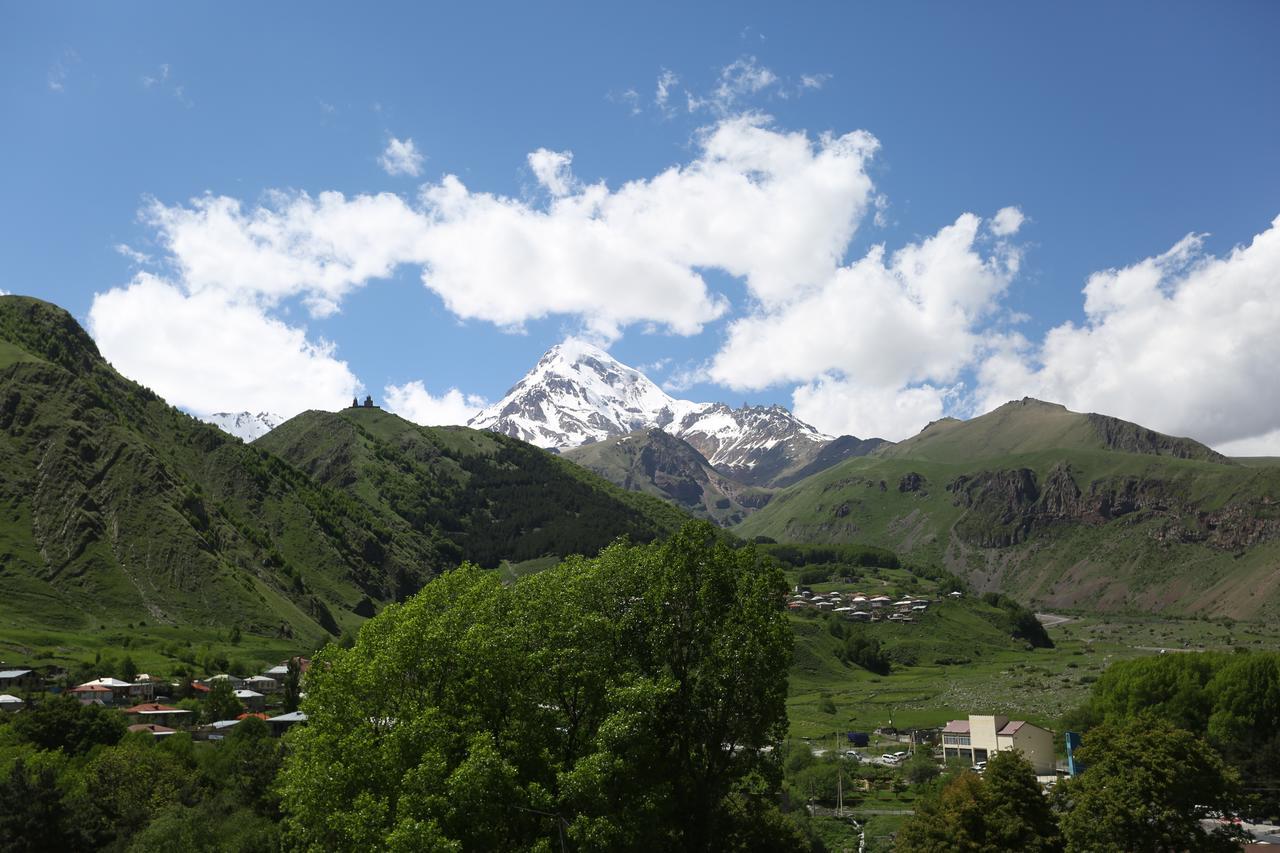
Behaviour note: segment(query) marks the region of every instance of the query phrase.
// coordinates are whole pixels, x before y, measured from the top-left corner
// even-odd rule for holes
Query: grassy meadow
[[[850,730],[869,731],[891,723],[900,728],[937,726],[972,713],[1001,713],[1057,730],[1062,715],[1080,704],[1101,672],[1115,660],[1148,655],[1243,648],[1280,650],[1280,626],[1262,622],[1063,613],[1068,620],[1047,629],[1056,647],[1038,650],[1011,638],[990,621],[995,609],[975,597],[936,602],[920,620],[907,624],[882,622],[859,627],[880,642],[890,656],[913,664],[896,663],[886,677],[840,661],[837,656],[842,641],[832,634],[833,615],[791,615],[796,640],[788,703],[791,735],[820,741]],[[892,594],[938,595],[933,583],[900,570],[878,569],[854,584],[814,584],[814,591],[842,590]]]

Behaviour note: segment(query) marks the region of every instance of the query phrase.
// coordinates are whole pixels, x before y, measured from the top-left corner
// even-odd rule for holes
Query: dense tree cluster
[[[780,561],[793,567],[807,567],[817,564],[850,567],[900,568],[902,562],[893,551],[875,546],[852,544],[830,544],[818,545],[766,543],[761,546],[762,550]]]
[[[308,681],[309,726],[291,737],[292,749],[281,778],[288,836],[307,849],[559,849],[561,841],[579,850],[795,848],[804,842],[795,825],[779,809],[780,764],[774,751],[786,730],[785,699],[791,636],[781,605],[785,591],[782,575],[750,550],[719,545],[709,524],[693,524],[662,546],[611,546],[594,559],[574,559],[506,588],[491,574],[468,565],[435,580],[406,604],[389,608],[364,626],[352,650],[331,646],[314,661]]]
[[[1053,648],[1054,644],[1043,625],[1036,617],[1035,613],[1008,596],[994,592],[989,592],[982,595],[984,602],[999,609],[1001,626],[1013,637],[1024,640],[1035,648]]]
[[[993,755],[983,776],[966,771],[953,775],[918,806],[914,817],[906,823],[898,837],[896,849],[908,853],[940,853],[958,851],[1049,853],[1063,849],[1056,820],[1028,762],[1017,751],[1005,751]]]
[[[173,734],[158,742],[148,733],[125,733],[124,717],[114,710],[79,705],[75,700],[53,699],[16,716],[8,725],[0,724],[0,853],[32,853],[56,850],[144,851],[166,849],[200,851],[274,851],[280,849],[278,800],[271,788],[281,762],[281,743],[270,736],[266,723],[252,718],[242,721],[222,744],[194,744],[186,733]]]
[[[1039,851],[1046,853],[1170,853],[1174,851],[1225,851],[1238,849],[1243,833],[1231,822],[1214,823],[1214,815],[1234,814],[1241,801],[1237,778],[1202,740],[1163,721],[1143,717],[1121,725],[1104,725],[1086,735],[1079,757],[1087,767],[1080,776],[1060,782],[1050,798],[1043,794],[1030,765],[1016,750],[993,754],[982,776],[967,770],[950,775],[916,806],[916,814],[901,829],[895,849],[904,853]]]
[[[844,662],[858,666],[879,675],[888,675],[892,666],[889,655],[884,649],[878,638],[870,636],[863,626],[851,625],[843,630],[843,645],[837,655]]]
[[[1256,810],[1267,816],[1280,816],[1280,654],[1257,652],[1169,654],[1118,662],[1109,667],[1096,682],[1088,702],[1070,720],[1071,725],[1082,730],[1104,723],[1123,723],[1142,716],[1159,719],[1205,739],[1241,775],[1245,787],[1253,796]]]
[[[1211,818],[1237,814],[1243,802],[1238,778],[1203,740],[1162,720],[1142,716],[1121,724],[1108,724],[1088,732],[1078,757],[1086,770],[1055,793],[1068,853],[1088,851],[1102,853],[1162,853],[1166,851],[1232,851],[1240,849],[1241,831],[1230,821],[1213,826]]]

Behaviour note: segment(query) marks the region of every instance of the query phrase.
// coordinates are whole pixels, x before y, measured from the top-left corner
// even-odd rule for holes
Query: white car
[[[900,760],[896,753],[885,753],[881,759],[882,763],[886,765],[896,765]]]

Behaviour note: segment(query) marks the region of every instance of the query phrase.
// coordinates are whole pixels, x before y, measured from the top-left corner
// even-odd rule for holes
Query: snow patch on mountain
[[[229,434],[239,437],[246,442],[250,442],[264,435],[286,420],[282,415],[269,412],[252,413],[245,411],[236,413],[223,412],[215,413],[203,419],[207,422],[213,424]]]

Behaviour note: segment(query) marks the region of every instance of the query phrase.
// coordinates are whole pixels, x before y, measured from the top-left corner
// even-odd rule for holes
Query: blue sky
[[[1280,452],[1280,407],[1271,368],[1280,358],[1280,144],[1278,6],[1260,2],[1223,4],[702,4],[585,4],[385,5],[373,11],[327,4],[6,6],[0,13],[0,144],[8,165],[0,177],[0,250],[9,267],[0,288],[57,301],[88,325],[117,367],[192,411],[333,406],[353,382],[421,420],[448,420],[501,395],[549,346],[570,335],[590,337],[688,399],[785,403],[826,431],[903,438],[940,414],[971,414],[1023,392],[1193,435],[1236,452]],[[387,168],[391,143],[418,155]]]

